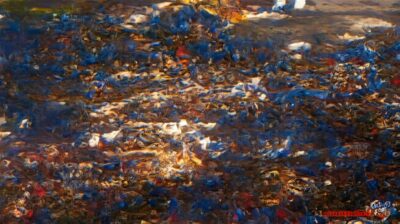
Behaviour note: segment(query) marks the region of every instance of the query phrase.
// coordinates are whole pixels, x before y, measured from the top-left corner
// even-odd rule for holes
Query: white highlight
[[[306,42],[300,41],[302,42],[298,42],[292,43],[288,45],[288,49],[294,51],[306,51],[311,49],[311,44]]]
[[[107,133],[104,133],[102,136],[103,139],[107,142],[113,142],[114,140],[122,130],[123,129],[121,129]]]
[[[100,134],[96,133],[92,133],[91,136],[90,140],[89,141],[89,146],[92,147],[97,147],[99,143],[100,138]]]

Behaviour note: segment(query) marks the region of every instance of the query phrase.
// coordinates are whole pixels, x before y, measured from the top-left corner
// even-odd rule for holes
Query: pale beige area
[[[256,38],[264,39],[269,38],[285,45],[294,41],[304,41],[316,45],[325,43],[330,44],[340,41],[345,41],[359,39],[363,37],[365,33],[376,27],[393,27],[400,24],[400,0],[307,0],[307,4],[304,9],[290,12],[286,15],[278,14],[252,15],[252,18],[248,20],[235,25],[235,29],[241,34],[250,36]],[[87,10],[96,10],[99,3],[103,2],[113,13],[127,17],[136,12],[138,6],[150,6],[154,3],[166,2],[161,0],[60,0],[56,1],[50,0],[25,0],[30,7],[56,7],[68,5]],[[253,11],[258,8],[262,7],[269,10],[273,4],[273,0],[241,0],[241,5],[243,10]],[[207,1],[216,1],[214,0],[204,0]]]
[[[328,45],[344,41],[360,39],[368,32],[376,28],[385,28],[398,26],[400,22],[400,1],[396,0],[362,0],[358,1],[352,0],[318,0],[310,1],[308,0],[305,9],[288,13],[289,17],[277,20],[270,18],[261,19],[256,21],[250,21],[237,25],[236,29],[243,34],[262,39],[268,38],[273,40],[278,44],[285,46],[291,42],[304,41],[312,43],[314,45]],[[247,8],[254,8],[258,5],[269,7],[272,1],[248,0],[250,1],[242,1]]]

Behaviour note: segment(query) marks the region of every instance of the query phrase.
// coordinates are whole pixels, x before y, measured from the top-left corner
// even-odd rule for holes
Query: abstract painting
[[[400,223],[400,191],[400,5],[398,0],[161,0],[59,0],[0,0],[0,224],[26,223],[39,224],[68,223],[208,224],[219,223],[300,223],[304,224],[339,223]]]

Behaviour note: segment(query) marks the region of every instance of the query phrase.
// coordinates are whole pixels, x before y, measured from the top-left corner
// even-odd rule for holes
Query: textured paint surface
[[[330,7],[308,1],[304,11],[271,12],[272,2],[264,5],[257,1],[242,1],[242,8],[216,8],[214,4],[187,5],[173,3],[145,2],[134,4],[84,2],[60,2],[0,1],[0,223],[327,223],[344,217],[327,217],[340,211],[367,211],[363,221],[369,223],[380,219],[390,224],[399,220],[399,137],[400,35],[396,3],[357,3],[375,7],[369,18],[364,12],[344,11],[340,16],[332,13],[339,1],[332,1]],[[321,27],[314,26],[316,17],[321,19]],[[338,17],[339,22],[332,24],[326,20]],[[347,217],[347,221],[362,219],[357,217]]]

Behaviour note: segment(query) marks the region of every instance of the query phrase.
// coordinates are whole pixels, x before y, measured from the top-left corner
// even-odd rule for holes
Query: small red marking
[[[286,212],[282,209],[278,209],[277,212],[277,217],[281,219],[285,219],[287,216]]]
[[[41,198],[45,196],[46,195],[46,191],[45,190],[41,185],[37,184],[35,184],[34,187],[34,194]]]
[[[334,66],[336,64],[336,60],[333,58],[327,58],[326,61],[326,65],[330,66]]]
[[[400,87],[400,75],[395,76],[391,81],[391,84],[397,87]]]
[[[178,47],[178,48],[176,52],[176,56],[180,58],[184,57],[188,57],[190,56],[190,52],[183,46],[182,46]]]

